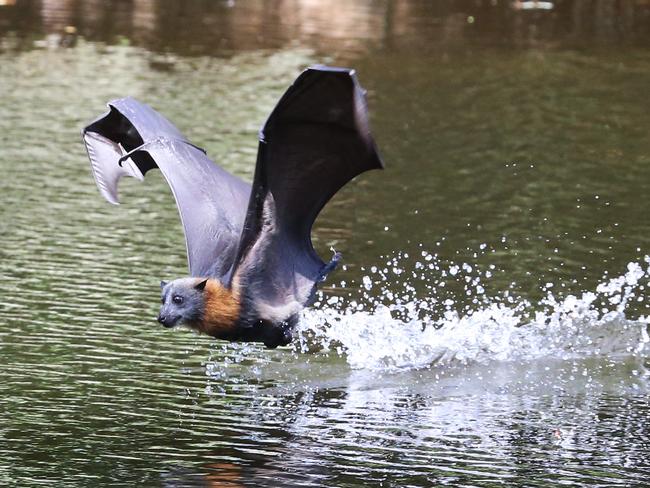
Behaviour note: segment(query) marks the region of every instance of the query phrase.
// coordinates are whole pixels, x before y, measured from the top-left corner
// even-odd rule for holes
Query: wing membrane
[[[111,203],[118,204],[118,182],[124,175],[141,179],[150,169],[159,168],[170,187],[175,198],[185,233],[188,262],[191,276],[216,277],[225,282],[229,279],[236,253],[250,195],[250,185],[219,167],[208,158],[204,152],[190,143],[168,120],[148,106],[130,98],[113,101],[109,105],[109,111],[84,129],[83,134],[96,183],[101,194]]]
[[[328,269],[314,250],[311,241],[311,229],[320,210],[339,189],[362,172],[383,167],[369,130],[364,93],[357,81],[353,71],[335,68],[315,67],[304,71],[283,96],[260,132],[260,143],[252,193],[240,245],[233,284],[240,287],[255,310],[261,311],[263,320],[284,320],[309,301],[317,283]]]

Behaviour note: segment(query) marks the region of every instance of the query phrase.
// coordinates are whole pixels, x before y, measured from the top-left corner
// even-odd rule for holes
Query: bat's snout
[[[165,327],[170,328],[174,326],[176,322],[173,318],[165,314],[160,313],[157,318],[157,321]]]

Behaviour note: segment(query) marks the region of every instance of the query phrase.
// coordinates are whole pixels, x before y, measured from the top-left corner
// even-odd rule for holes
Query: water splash
[[[534,360],[545,357],[562,359],[581,358],[597,355],[632,355],[643,357],[648,354],[648,326],[650,318],[646,316],[632,320],[625,315],[634,303],[644,301],[643,293],[650,279],[650,258],[646,256],[643,263],[630,263],[623,275],[602,282],[592,291],[560,297],[552,293],[552,283],[545,284],[546,297],[536,304],[516,297],[508,290],[497,297],[487,297],[483,283],[490,278],[493,268],[480,272],[468,264],[452,264],[445,269],[434,256],[423,252],[423,262],[415,262],[415,270],[408,272],[399,266],[400,255],[390,259],[384,269],[373,268],[361,281],[363,304],[336,296],[331,297],[319,308],[305,312],[296,346],[298,351],[317,350],[321,353],[343,355],[352,368],[383,370],[409,369],[456,364],[486,363],[492,361]],[[461,284],[472,305],[463,308],[451,298],[441,300],[436,291],[451,279]],[[409,278],[428,283],[426,297],[418,298]],[[401,276],[404,293],[396,293],[396,278]],[[434,274],[447,280],[437,282],[429,277]]]

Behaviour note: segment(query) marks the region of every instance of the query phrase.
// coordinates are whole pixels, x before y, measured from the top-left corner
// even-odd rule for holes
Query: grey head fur
[[[169,282],[161,281],[161,306],[158,320],[164,327],[171,328],[178,324],[200,320],[204,312],[204,290],[207,280],[202,278],[181,278]]]

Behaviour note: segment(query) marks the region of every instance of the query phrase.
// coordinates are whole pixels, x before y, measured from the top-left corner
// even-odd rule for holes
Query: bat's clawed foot
[[[273,334],[268,336],[264,340],[264,344],[267,348],[271,349],[275,349],[279,346],[283,346],[287,345],[292,342],[293,338],[292,332],[289,328],[277,327]]]
[[[331,248],[333,255],[331,259],[321,270],[320,275],[319,281],[323,281],[327,276],[330,273],[336,268],[338,264],[342,257],[342,253],[338,252],[333,248]]]
[[[330,263],[338,263],[342,257],[342,255],[341,253],[336,251],[334,247],[330,247],[330,251],[333,253],[333,257],[331,258]]]
[[[264,345],[268,348],[272,349],[290,344],[293,339],[293,328],[298,324],[298,316],[294,315],[287,320],[279,324],[269,324],[267,327],[267,331],[263,340]]]

